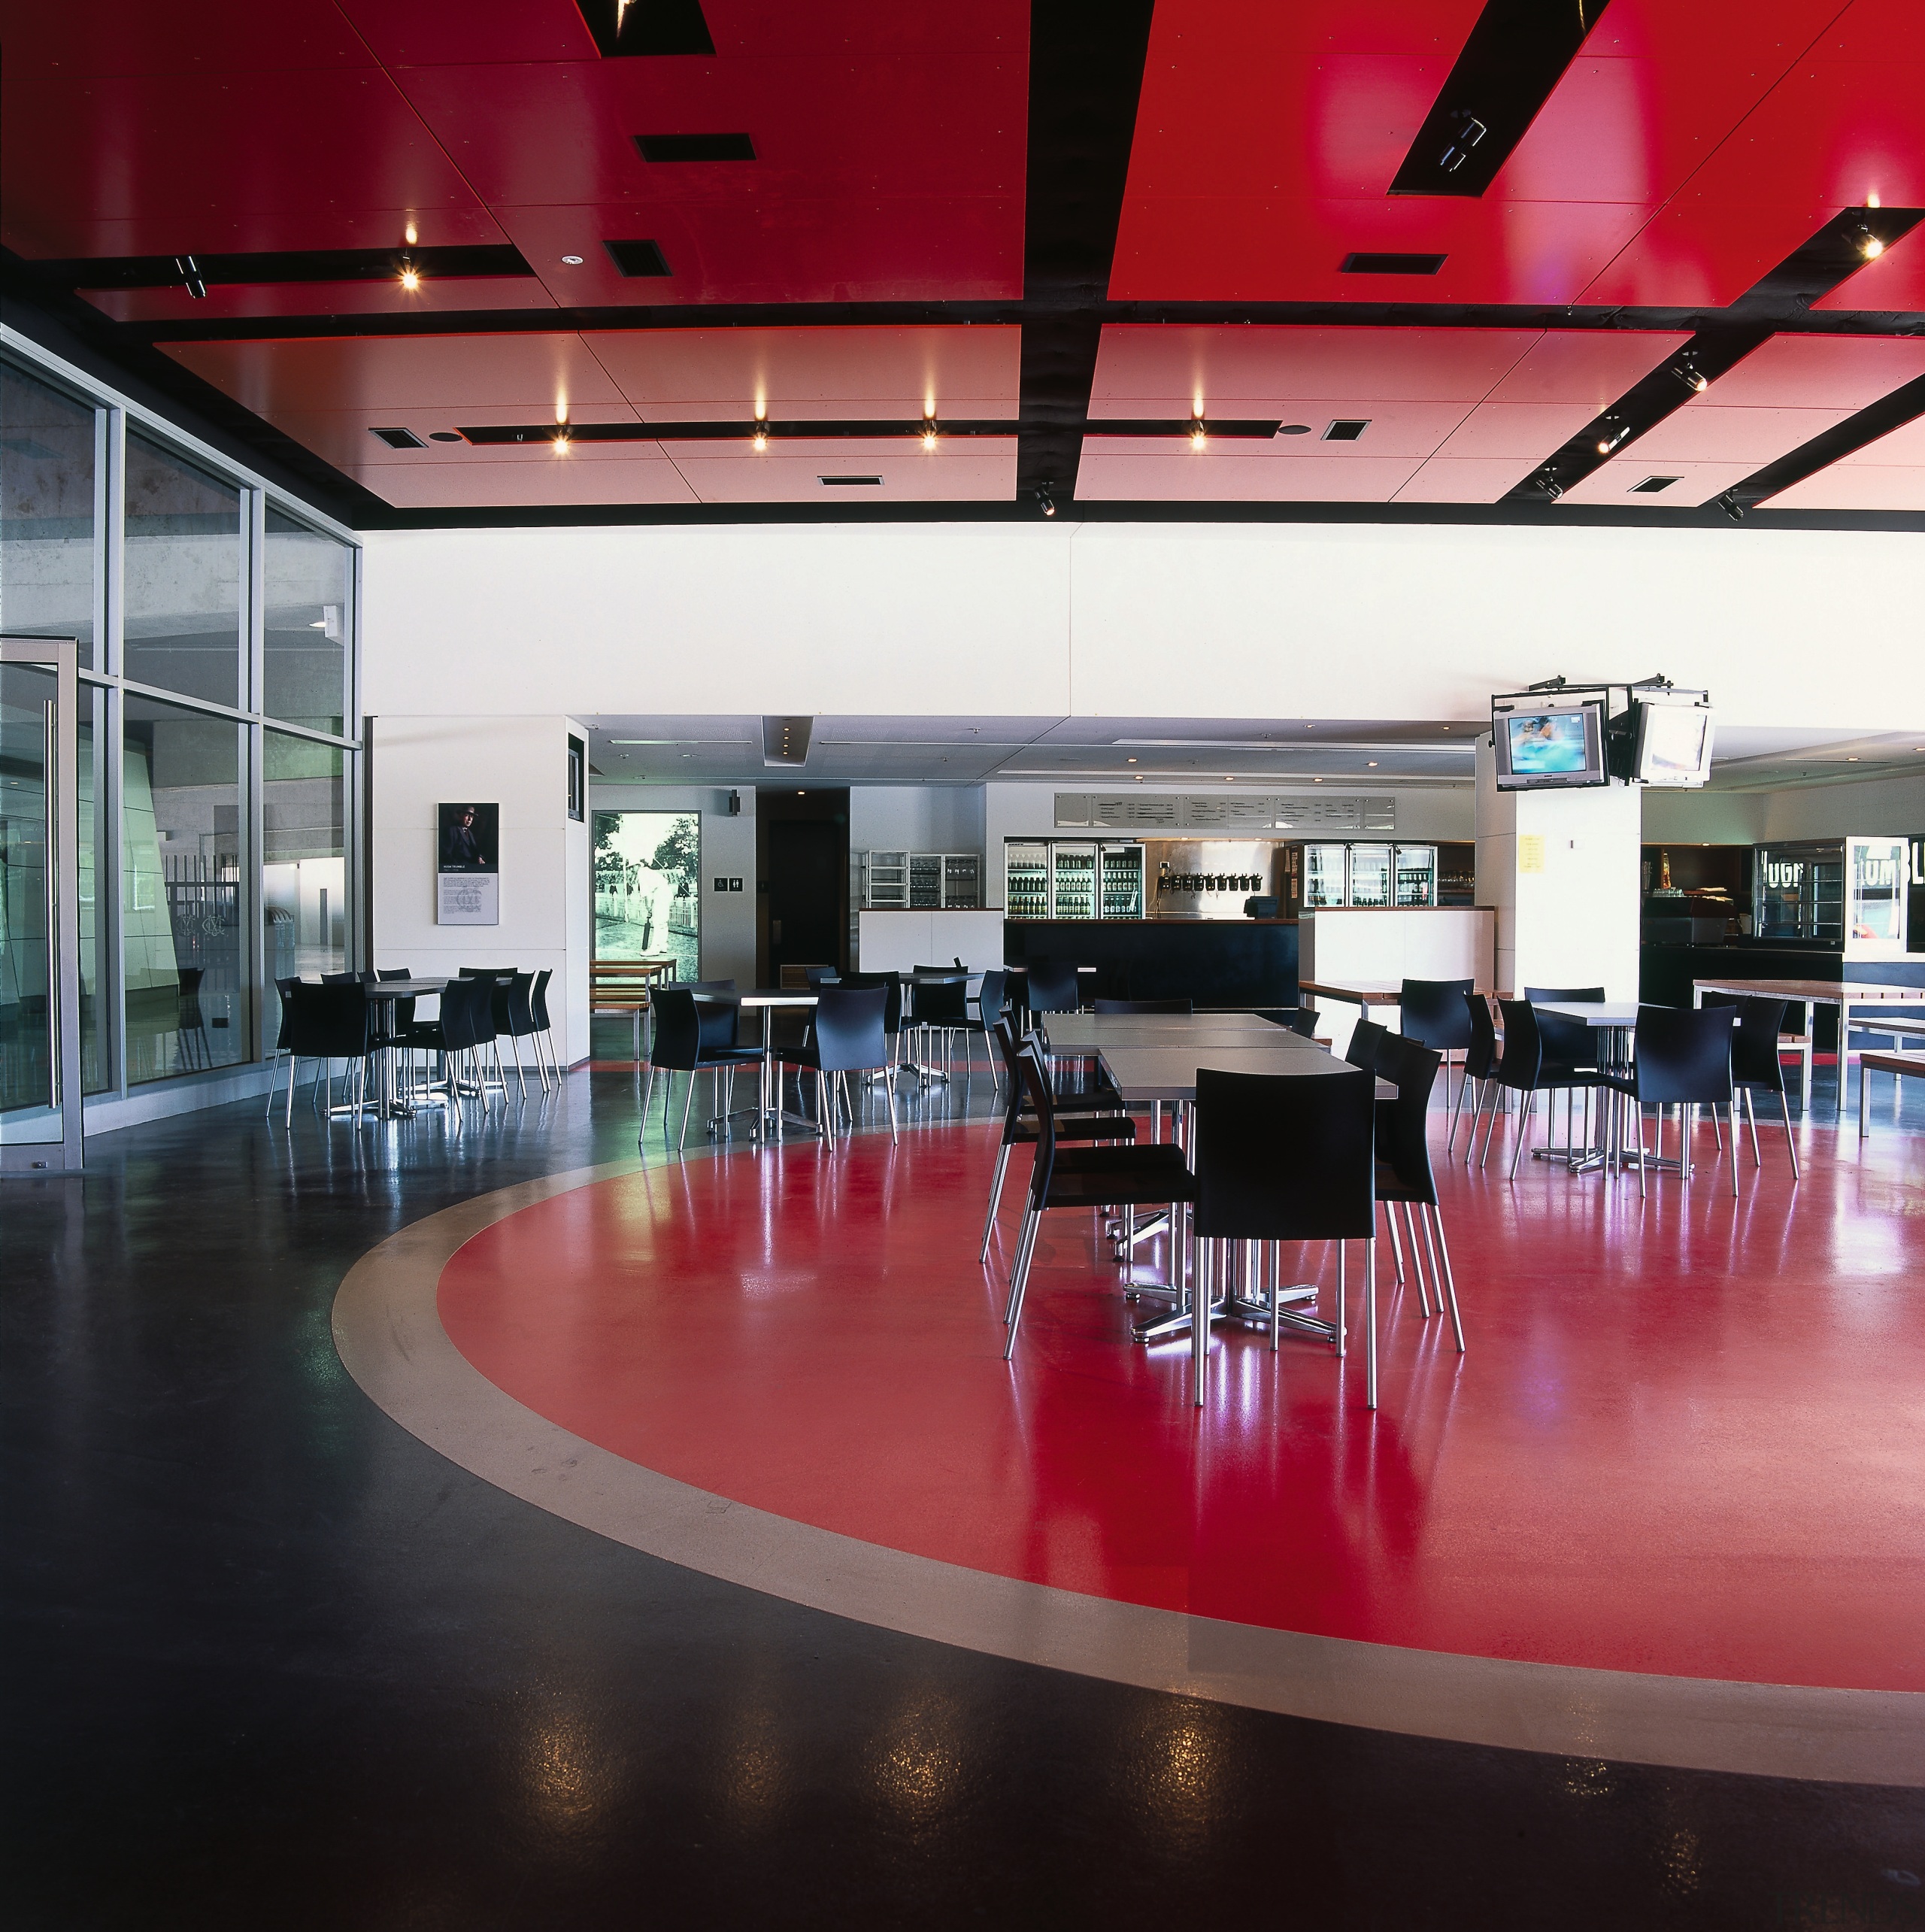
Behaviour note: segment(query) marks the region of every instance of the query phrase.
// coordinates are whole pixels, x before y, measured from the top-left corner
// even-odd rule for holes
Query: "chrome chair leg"
[[[1470,1083],[1466,1068],[1463,1076],[1459,1081],[1454,1103],[1452,1108],[1446,1145],[1447,1157],[1454,1151],[1455,1136],[1460,1123],[1466,1091]]]
[[[1795,1182],[1800,1178],[1799,1162],[1789,1112],[1788,1096],[1781,1092],[1780,1096],[1781,1115],[1793,1175]]]
[[[1378,1366],[1376,1300],[1376,1241],[1374,1236],[1366,1241],[1366,1406],[1373,1410],[1378,1407]]]
[[[979,1263],[986,1263],[995,1227],[1000,1197],[1009,1160],[1009,1148],[1006,1144],[999,1146],[993,1172],[979,1256]]]
[[[892,1145],[899,1145],[897,1109],[894,1081],[885,1075],[884,1083],[890,1118]]]
[[[1736,1089],[1732,1092],[1729,1105],[1732,1131],[1730,1138],[1730,1164],[1732,1196],[1735,1200],[1739,1197],[1738,1124]]]
[[[1442,1263],[1441,1282],[1443,1294],[1451,1318],[1457,1348],[1460,1354],[1465,1351],[1465,1339],[1454,1282],[1454,1277],[1440,1209],[1433,1203],[1427,1208],[1426,1221],[1427,1236],[1434,1229],[1436,1247]]]
[[[1341,1360],[1347,1354],[1346,1294],[1346,1244],[1340,1241],[1337,1245],[1336,1268],[1336,1285],[1335,1300],[1335,1353]]]
[[[1412,1273],[1419,1289],[1421,1318],[1428,1320],[1432,1313],[1429,1293],[1426,1281],[1422,1257],[1420,1250],[1417,1207],[1411,1203],[1401,1204],[1410,1248]],[[1393,1215],[1386,1217],[1394,1230],[1395,1219]],[[1432,1257],[1433,1278],[1435,1273],[1435,1255]]]
[[[1403,1285],[1405,1280],[1402,1250],[1396,1229],[1394,1213],[1394,1203],[1387,1203],[1384,1204],[1397,1280],[1399,1285]]]
[[[696,1073],[691,1069],[687,1074],[687,1085],[680,1134],[677,1144],[678,1153],[682,1152],[685,1148],[686,1137],[692,1106],[693,1092],[696,1081]]]
[[[1754,1152],[1754,1169],[1761,1169],[1762,1161],[1757,1134],[1754,1107],[1751,1089],[1748,1086],[1743,1091],[1744,1112]]]
[[[1200,1409],[1205,1404],[1211,1310],[1214,1300],[1218,1242],[1214,1239],[1197,1242],[1197,1278],[1191,1313],[1193,1351],[1193,1391],[1194,1406]],[[1227,1244],[1223,1244],[1226,1287],[1228,1272]]]
[[[1519,1117],[1516,1141],[1507,1178],[1514,1181],[1525,1145],[1529,1123],[1534,1114],[1536,1091],[1534,1088],[1527,1093]]]

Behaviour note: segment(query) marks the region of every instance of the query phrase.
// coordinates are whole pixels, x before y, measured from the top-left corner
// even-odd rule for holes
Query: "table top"
[[[1193,1102],[1196,1095],[1196,1074],[1202,1070],[1295,1077],[1317,1077],[1356,1071],[1345,1063],[1318,1049],[1305,1052],[1280,1052],[1268,1048],[1104,1045],[1099,1054],[1108,1077],[1127,1102]],[[1375,1083],[1378,1098],[1395,1099],[1398,1090],[1391,1084],[1380,1079]]]
[[[1925,1051],[1908,1050],[1865,1049],[1859,1055],[1862,1066],[1869,1066],[1877,1070],[1925,1073]]]
[[[672,957],[647,957],[631,960],[594,959],[591,963],[593,972],[605,975],[623,975],[634,974],[651,977],[677,968],[679,963]]]
[[[735,991],[699,990],[693,995],[698,1002],[735,1005],[749,1009],[776,1007],[813,1007],[817,1004],[818,994],[809,990],[775,987]]]
[[[1402,996],[1402,982],[1357,979],[1341,983],[1306,980],[1300,981],[1299,992],[1366,1006],[1399,1003]]]
[[[1572,1020],[1595,1028],[1626,1027],[1635,1025],[1640,1004],[1635,1001],[1602,1002],[1561,1002],[1536,1003],[1533,1010]]]
[[[1106,1043],[1157,1042],[1187,1045],[1207,1039],[1211,1044],[1313,1044],[1290,1029],[1249,1015],[1157,1015],[1052,1014],[1040,1016],[1043,1030],[1054,1050],[1090,1050]]]
[[[450,983],[449,978],[417,976],[405,980],[388,980],[365,984],[363,990],[371,1002],[432,996],[443,992]]]
[[[1696,978],[1692,983],[1696,990],[1775,997],[1817,1003],[1837,1003],[1842,999],[1852,1002],[1925,1004],[1925,987],[1845,981],[1720,978]]]

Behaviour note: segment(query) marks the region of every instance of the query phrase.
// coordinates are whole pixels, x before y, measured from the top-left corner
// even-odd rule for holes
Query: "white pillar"
[[[1639,992],[1642,801],[1639,787],[1614,781],[1603,787],[1499,793],[1495,786],[1495,754],[1487,739],[1476,748],[1476,902],[1497,909],[1497,987],[1519,997],[1524,986],[1603,986],[1610,1000],[1635,999]]]
[[[568,816],[568,739],[588,739],[582,725],[562,715],[450,717],[380,715],[371,720],[370,860],[374,966],[450,977],[467,965],[552,971],[547,997],[556,1055],[562,1066],[579,1064],[589,1057],[589,966],[593,942],[588,823]],[[440,926],[436,921],[438,807],[441,802],[491,802],[499,805],[499,923],[494,926]]]

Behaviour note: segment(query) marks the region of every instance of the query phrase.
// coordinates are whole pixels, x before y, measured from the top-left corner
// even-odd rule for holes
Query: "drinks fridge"
[[[1438,905],[1438,872],[1436,848],[1433,846],[1399,846],[1396,849],[1396,905],[1400,908],[1430,908]]]
[[[1050,847],[1052,863],[1051,917],[1060,920],[1094,918],[1096,915],[1096,847],[1093,844],[1057,842]]]
[[[1104,845],[1099,851],[1100,917],[1105,919],[1140,919],[1144,916],[1144,849],[1140,843]]]
[[[1304,860],[1302,905],[1304,910],[1343,906],[1348,903],[1346,868],[1348,848],[1343,844],[1306,844],[1303,849]]]
[[[1017,919],[1047,919],[1050,915],[1049,846],[1044,842],[1008,842],[1005,845],[1005,910],[1008,917]]]
[[[1389,845],[1354,844],[1350,848],[1350,882],[1349,902],[1353,907],[1378,908],[1391,905],[1392,849]]]

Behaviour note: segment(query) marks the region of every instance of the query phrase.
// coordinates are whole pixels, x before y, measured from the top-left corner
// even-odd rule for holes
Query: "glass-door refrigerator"
[[[1141,919],[1144,915],[1145,854],[1142,844],[1133,842],[1125,844],[1104,844],[1099,849],[1100,917],[1104,919]]]
[[[1350,848],[1349,905],[1360,908],[1387,908],[1392,905],[1392,848],[1387,845],[1353,844]]]
[[[1012,919],[1047,919],[1050,915],[1049,893],[1049,846],[1044,842],[1010,841],[1005,844],[1005,915]]]
[[[1050,916],[1057,920],[1091,919],[1096,916],[1096,846],[1092,843],[1056,842],[1051,844],[1052,876]]]
[[[1302,907],[1305,911],[1344,906],[1348,902],[1346,860],[1347,848],[1341,844],[1307,844],[1304,846]]]
[[[1434,846],[1399,846],[1396,849],[1396,905],[1400,908],[1434,908],[1438,903],[1438,878],[1437,850]]]

